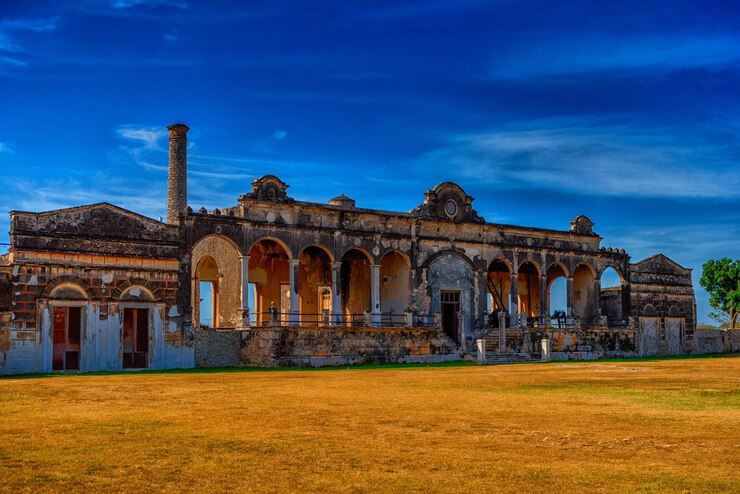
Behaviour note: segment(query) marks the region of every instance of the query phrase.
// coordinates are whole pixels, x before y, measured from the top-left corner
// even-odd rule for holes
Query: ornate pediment
[[[273,175],[265,175],[251,182],[252,187],[252,191],[242,195],[239,199],[240,203],[246,200],[256,200],[263,201],[285,203],[294,201],[287,194],[287,189],[289,186],[277,177]]]
[[[593,227],[594,223],[587,217],[583,215],[579,215],[571,221],[570,232],[578,234],[589,235],[593,235]]]
[[[472,207],[472,202],[474,198],[466,194],[464,190],[458,185],[452,182],[445,182],[438,185],[431,190],[425,192],[425,201],[419,206],[410,212],[424,218],[456,221],[459,222],[465,222],[484,223],[485,221]]]

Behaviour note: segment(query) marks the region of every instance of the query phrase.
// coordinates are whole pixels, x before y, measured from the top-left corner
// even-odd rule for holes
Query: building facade
[[[38,213],[11,211],[10,251],[0,259],[0,369],[1,373],[176,368],[224,365],[323,365],[369,362],[451,360],[479,353],[536,354],[548,345],[546,353],[557,358],[586,358],[613,355],[692,353],[696,313],[690,270],[659,254],[634,264],[623,249],[604,248],[588,217],[578,215],[565,230],[552,230],[488,223],[474,210],[473,201],[457,183],[445,182],[426,192],[422,204],[408,213],[360,208],[350,197],[338,196],[324,204],[298,201],[288,194],[288,185],[272,174],[258,178],[231,208],[195,211],[187,205],[187,126],[171,125],[167,223],[163,223],[106,203]],[[558,278],[565,278],[567,309],[553,319],[550,288]],[[611,268],[619,274],[620,286],[601,289],[602,273]],[[481,350],[481,341],[489,341],[488,350]]]

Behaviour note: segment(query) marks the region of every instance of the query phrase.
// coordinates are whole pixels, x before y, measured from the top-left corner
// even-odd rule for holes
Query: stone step
[[[538,362],[542,360],[541,354],[518,353],[512,354],[487,353],[485,360],[487,364],[518,363],[531,362]]]

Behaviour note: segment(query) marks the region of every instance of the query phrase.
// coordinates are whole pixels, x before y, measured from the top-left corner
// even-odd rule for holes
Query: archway
[[[518,312],[526,314],[529,317],[536,317],[540,313],[539,300],[539,271],[536,265],[530,261],[524,261],[519,268],[517,277],[518,285]]]
[[[198,328],[218,327],[218,323],[217,318],[213,316],[218,314],[219,292],[219,275],[218,266],[214,258],[210,256],[203,256],[198,263],[196,267],[194,297],[197,303],[193,306],[194,312],[194,320]]]
[[[270,316],[269,312],[271,307],[277,308],[281,315],[281,320],[286,323],[290,305],[290,265],[288,253],[282,245],[273,239],[263,239],[254,244],[249,253],[249,270],[248,274],[250,295],[249,299],[252,323],[259,325],[268,323]]]
[[[405,313],[408,308],[408,303],[410,292],[410,269],[407,258],[398,252],[392,251],[383,256],[380,265],[380,288],[381,322],[384,325],[396,326],[405,324]]]
[[[488,268],[487,286],[488,290],[488,295],[487,310],[489,314],[502,311],[509,312],[511,304],[511,273],[508,264],[500,258],[491,262]]]
[[[607,267],[601,274],[600,307],[602,316],[607,316],[607,324],[622,320],[624,316],[623,301],[623,278],[615,268],[611,267]]]
[[[443,252],[430,263],[427,274],[428,288],[431,299],[430,309],[432,314],[440,313],[441,317],[442,330],[457,343],[462,343],[466,335],[471,333],[473,317],[473,270],[471,261],[457,253]]]
[[[84,310],[88,298],[86,292],[79,285],[71,283],[63,283],[53,289],[48,297],[55,302],[51,304],[52,342],[52,370],[59,371],[79,370],[81,365],[82,337]]]
[[[593,268],[585,263],[580,263],[573,272],[573,307],[574,317],[586,320],[592,319],[598,312],[597,308],[598,304],[596,297],[595,282],[595,274]]]
[[[240,261],[241,251],[230,239],[222,235],[210,235],[199,240],[194,246],[191,253],[192,265],[192,284],[191,291],[192,295],[193,321],[206,323],[207,314],[201,315],[201,308],[206,311],[210,308],[211,316],[211,327],[218,328],[226,328],[239,327],[241,320],[241,265]]]
[[[347,321],[354,325],[366,325],[364,314],[371,311],[371,264],[369,256],[364,252],[358,249],[351,249],[342,256],[340,268],[342,311]]]
[[[549,267],[546,275],[547,291],[546,295],[547,305],[547,314],[552,318],[556,318],[559,327],[564,324],[564,318],[567,313],[567,283],[566,278],[567,274],[564,267],[557,262]]]
[[[299,261],[298,280],[301,320],[302,324],[328,324],[332,303],[332,264],[330,256],[322,248],[315,246],[309,246],[300,254]]]

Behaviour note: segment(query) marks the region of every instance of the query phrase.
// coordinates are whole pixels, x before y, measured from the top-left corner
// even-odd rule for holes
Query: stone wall
[[[199,330],[195,331],[194,350],[195,355],[194,360],[196,367],[212,368],[221,367],[236,367],[240,365],[240,359],[241,343],[243,336],[246,331],[230,330],[212,330]]]
[[[419,328],[363,328],[277,327],[268,329],[221,331],[200,331],[196,333],[195,346],[195,362],[198,367],[245,366],[272,367],[313,367],[347,365],[420,362],[427,363],[462,359],[459,348],[448,338],[435,329]]]
[[[699,329],[695,329],[695,333],[694,354],[705,354],[734,352],[740,352],[740,330]]]

